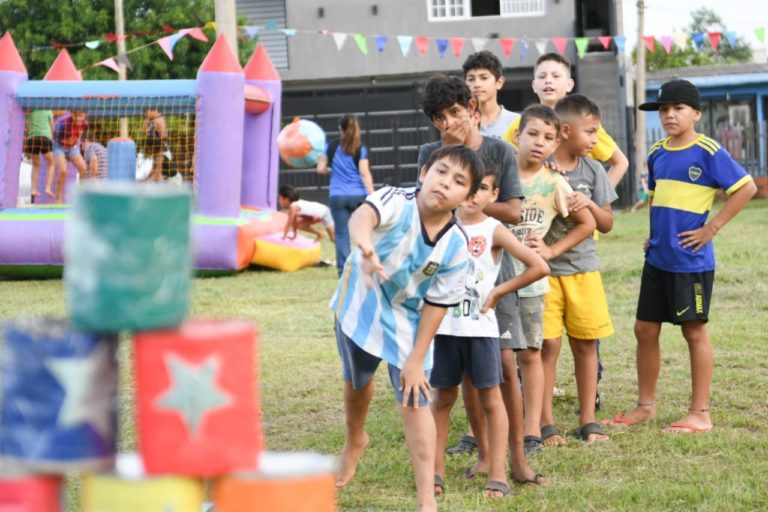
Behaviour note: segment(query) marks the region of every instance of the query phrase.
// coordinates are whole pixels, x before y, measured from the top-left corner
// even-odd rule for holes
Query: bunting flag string
[[[441,59],[444,58],[449,42],[448,39],[441,38],[437,38],[436,41],[439,56]]]
[[[452,37],[451,40],[451,45],[453,52],[454,56],[458,58],[462,54],[465,42],[465,39],[460,37]]]
[[[359,49],[363,55],[368,55],[367,38],[362,34],[354,34],[354,39]]]
[[[376,34],[375,39],[377,50],[379,53],[383,53],[383,52],[386,47],[388,40],[388,36],[377,35]]]
[[[508,38],[504,37],[499,39],[500,45],[502,49],[504,56],[508,59],[510,56],[513,48],[516,42],[515,38]]]
[[[474,47],[476,52],[484,51],[483,50],[487,43],[488,39],[486,38],[471,38]]]

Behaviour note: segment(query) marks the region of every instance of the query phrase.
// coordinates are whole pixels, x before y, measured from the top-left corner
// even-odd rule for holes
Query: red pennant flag
[[[709,39],[713,52],[717,52],[722,34],[723,33],[717,32],[711,32],[709,34],[708,33]]]
[[[465,38],[461,37],[453,37],[450,41],[452,47],[453,53],[455,57],[459,57],[462,53],[465,42]]]
[[[551,39],[558,52],[560,55],[564,55],[566,47],[567,42],[567,38],[563,37],[554,37]]]
[[[598,36],[597,38],[604,48],[606,50],[610,49],[611,40],[611,36]]]
[[[49,41],[49,45],[54,48],[65,48],[66,46],[66,44],[57,42],[55,41]]]
[[[642,36],[643,41],[648,51],[653,52],[655,48],[655,40],[654,36]]]
[[[167,34],[171,33],[175,31],[174,28],[169,25],[166,24],[162,24],[161,26],[164,32]]]
[[[419,36],[415,38],[415,42],[417,47],[418,52],[421,56],[425,56],[428,49],[429,42],[429,38],[424,36]]]
[[[105,39],[109,42],[113,42],[117,41],[117,35],[113,33],[104,33],[103,35]]]
[[[499,40],[502,51],[505,57],[509,58],[514,47],[516,43],[516,39],[512,38],[507,38],[503,37],[499,39]]]

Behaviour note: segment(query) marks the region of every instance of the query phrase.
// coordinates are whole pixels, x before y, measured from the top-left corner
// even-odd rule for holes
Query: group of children
[[[546,485],[548,479],[531,471],[526,459],[546,446],[566,443],[553,421],[552,396],[563,331],[567,332],[574,360],[579,406],[579,426],[572,434],[588,443],[610,439],[595,418],[598,365],[598,340],[613,334],[593,233],[611,231],[614,188],[627,169],[627,160],[601,127],[599,107],[587,97],[571,93],[570,64],[557,54],[543,55],[536,64],[533,88],[543,103],[527,107],[519,118],[498,105],[495,92],[504,84],[500,62],[487,51],[471,56],[464,67],[465,81],[439,75],[425,87],[424,111],[440,134],[440,141],[422,146],[419,155],[419,186],[410,188],[385,187],[371,194],[350,218],[349,230],[355,249],[347,260],[331,304],[343,372],[346,438],[336,483],[340,488],[353,479],[359,458],[369,442],[364,426],[373,391],[372,377],[381,361],[385,361],[402,420],[415,476],[418,510],[437,510],[436,497],[445,492],[445,450],[450,413],[460,384],[480,459],[465,475],[487,474],[485,494],[492,499],[511,494],[504,462],[509,448],[509,477],[518,484]],[[713,355],[706,329],[714,269],[712,238],[757,191],[749,175],[713,140],[696,133],[694,123],[700,116],[699,92],[689,82],[677,80],[662,85],[657,102],[641,105],[643,110],[658,110],[668,137],[651,147],[648,164],[651,228],[638,303],[636,328],[639,399],[636,408],[603,423],[621,428],[655,417],[655,393],[660,364],[659,334],[662,321],[680,325],[691,353],[693,396],[688,414],[664,430],[675,434],[711,430],[708,401]],[[723,188],[730,197],[717,215],[707,220],[717,189]],[[609,163],[609,172],[589,155]],[[516,368],[519,361],[523,393]]]

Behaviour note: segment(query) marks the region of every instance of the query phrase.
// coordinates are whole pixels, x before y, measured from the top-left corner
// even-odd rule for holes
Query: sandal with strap
[[[498,492],[502,493],[502,497],[507,497],[511,495],[511,490],[508,484],[504,482],[493,480],[487,480],[485,488],[486,494],[490,492]],[[490,498],[495,498],[491,496],[487,496]]]
[[[434,477],[434,486],[435,488],[439,488],[440,490],[439,492],[435,492],[435,496],[442,496],[445,492],[445,486],[444,479],[439,475],[435,474]]]
[[[463,435],[455,446],[447,449],[446,452],[447,455],[471,455],[478,447],[476,439],[472,436],[467,435]]]
[[[541,427],[541,438],[543,442],[550,438],[556,436],[562,436],[559,430],[556,426],[552,424],[548,424]]]
[[[606,436],[605,432],[599,424],[592,422],[593,423],[588,423],[578,428],[571,432],[573,436],[585,442],[589,442],[589,436],[594,434]]]
[[[529,485],[536,486],[544,486],[548,483],[546,477],[541,474],[536,474],[533,479],[513,479],[515,484],[525,486]]]
[[[524,453],[527,458],[532,457],[542,452],[543,442],[541,437],[530,435],[525,435],[524,438]]]

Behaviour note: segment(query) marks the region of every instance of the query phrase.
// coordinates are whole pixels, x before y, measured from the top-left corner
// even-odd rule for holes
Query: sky
[[[764,17],[766,1],[762,0],[645,0],[646,7],[645,24],[645,35],[653,35],[657,37],[664,35],[672,35],[676,32],[681,32],[691,21],[690,13],[700,7],[707,7],[713,10],[722,18],[727,29],[735,32],[749,43],[753,45],[757,44],[754,34],[754,28],[768,27],[768,19]],[[628,48],[632,47],[637,39],[637,0],[621,0],[624,20],[624,33],[627,38]]]

